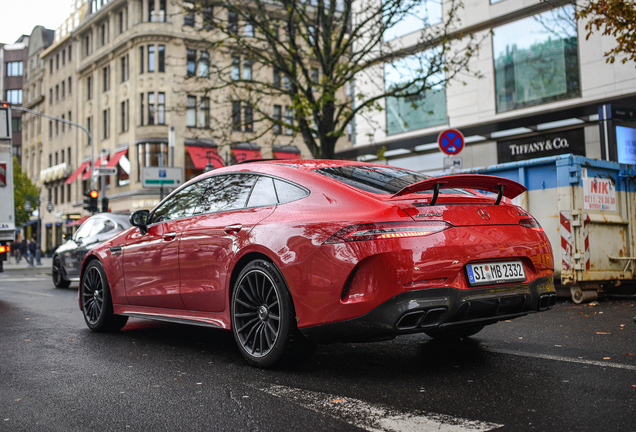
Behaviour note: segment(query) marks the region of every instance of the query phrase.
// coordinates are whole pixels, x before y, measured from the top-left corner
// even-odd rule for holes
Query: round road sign
[[[458,130],[454,129],[449,129],[441,132],[438,136],[438,143],[440,150],[444,153],[448,155],[457,155],[463,150],[464,146],[464,137],[462,133]]]

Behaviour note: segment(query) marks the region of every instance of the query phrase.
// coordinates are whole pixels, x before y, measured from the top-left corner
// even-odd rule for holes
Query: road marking
[[[407,412],[396,410],[384,405],[368,403],[358,399],[349,398],[320,392],[314,392],[277,385],[257,388],[269,394],[295,403],[305,408],[339,419],[364,430],[376,432],[425,432],[429,431],[444,432],[488,431],[504,426],[499,424],[471,420],[440,414],[419,411]]]
[[[621,369],[624,369],[636,371],[636,366],[603,361],[588,360],[542,354],[529,353],[518,351],[512,351],[500,349],[485,348],[487,351],[496,353],[536,358],[582,364]]]

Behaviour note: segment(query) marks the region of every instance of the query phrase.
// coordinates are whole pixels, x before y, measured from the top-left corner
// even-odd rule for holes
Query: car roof
[[[346,166],[370,166],[387,167],[385,165],[363,162],[345,160],[323,159],[278,159],[260,160],[251,160],[242,162],[237,165],[250,165],[271,164],[284,165],[305,170],[312,170],[329,167]]]

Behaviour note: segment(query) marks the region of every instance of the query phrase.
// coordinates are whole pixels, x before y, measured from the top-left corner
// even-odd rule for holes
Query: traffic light
[[[99,212],[98,201],[99,192],[96,190],[92,190],[84,192],[84,196],[87,196],[84,200],[84,209],[91,213],[95,213]]]
[[[102,212],[109,212],[109,199],[106,197],[102,197],[102,201],[101,199],[102,205]]]

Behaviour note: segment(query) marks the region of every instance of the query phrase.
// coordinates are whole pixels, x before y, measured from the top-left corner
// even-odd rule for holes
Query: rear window
[[[389,194],[393,195],[407,186],[431,178],[430,176],[415,172],[393,167],[361,166],[342,166],[338,167],[333,167],[317,169],[314,171],[342,182],[348,185],[367,192],[382,194]],[[466,191],[457,189],[441,189],[439,193],[448,194],[470,194]],[[430,195],[431,191],[416,192]]]

